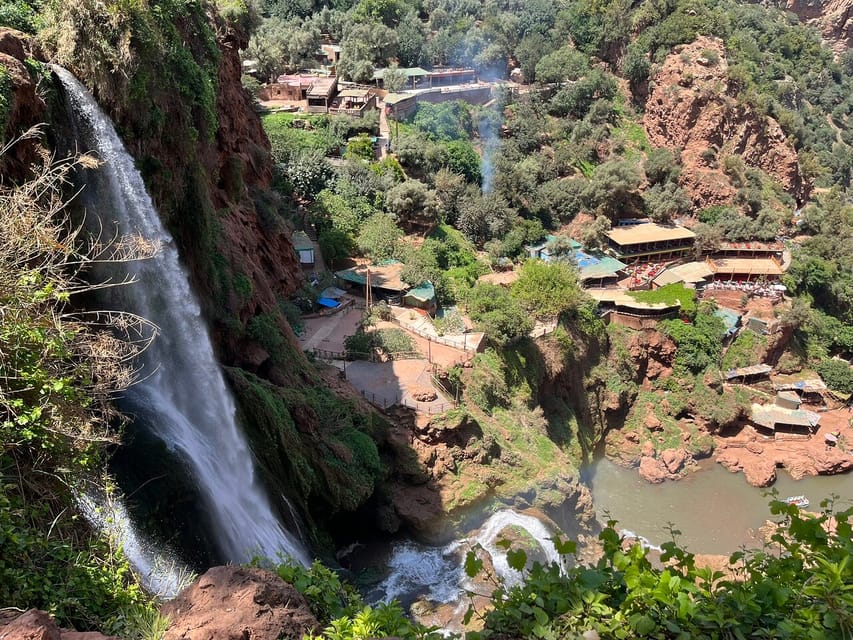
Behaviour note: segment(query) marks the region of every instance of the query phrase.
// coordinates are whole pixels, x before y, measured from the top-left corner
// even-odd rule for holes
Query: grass
[[[675,283],[664,286],[658,289],[646,291],[636,291],[628,292],[628,295],[638,301],[652,304],[661,303],[665,303],[668,305],[680,304],[682,312],[687,315],[692,315],[696,311],[695,296],[695,291],[686,287],[680,283]]]

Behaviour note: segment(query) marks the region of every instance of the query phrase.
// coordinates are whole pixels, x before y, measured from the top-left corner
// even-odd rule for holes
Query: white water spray
[[[101,491],[87,488],[75,492],[75,499],[83,515],[90,524],[120,545],[125,556],[135,571],[143,587],[151,594],[162,599],[173,599],[192,580],[192,571],[172,553],[155,548],[141,539],[134,527],[123,500],[115,494],[106,495]]]
[[[136,283],[110,290],[122,298],[113,303],[140,315],[159,326],[159,335],[141,357],[143,381],[129,389],[126,395],[145,417],[154,433],[187,461],[210,514],[212,533],[227,560],[242,563],[256,554],[274,559],[282,553],[305,565],[309,557],[299,540],[283,528],[256,476],[252,454],[236,420],[236,407],[216,359],[199,307],[173,241],[163,227],[132,157],[127,153],[111,122],[82,84],[64,69],[53,67],[63,85],[79,144],[96,153],[103,164],[89,179],[83,196],[94,197],[95,212],[109,232],[111,224],[120,235],[138,235],[162,247],[155,258],[124,265]]]
[[[465,590],[476,590],[476,586],[466,575],[462,564],[465,552],[478,544],[489,554],[497,575],[509,586],[520,583],[522,574],[508,566],[506,552],[495,544],[502,538],[501,533],[508,527],[513,526],[523,529],[532,537],[541,549],[546,563],[556,562],[560,564],[561,560],[551,540],[553,533],[537,518],[506,509],[495,513],[472,535],[455,541],[443,547],[430,547],[409,542],[401,543],[395,547],[388,562],[389,577],[378,586],[379,599],[387,601],[393,598],[404,600],[420,597],[442,604],[460,601]]]

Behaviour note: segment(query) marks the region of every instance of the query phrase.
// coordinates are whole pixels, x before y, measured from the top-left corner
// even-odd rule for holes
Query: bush
[[[830,507],[817,516],[801,514],[797,507],[773,500],[770,512],[785,519],[772,536],[772,549],[736,552],[729,558],[729,574],[698,566],[694,555],[680,548],[675,541],[663,543],[662,566],[648,559],[648,550],[636,542],[629,548],[616,528],[617,523],[611,520],[599,536],[604,555],[596,565],[588,565],[575,558],[576,544],[554,538],[555,549],[565,558],[566,569],[555,564],[527,566],[526,552],[512,549],[506,554],[510,567],[523,571],[524,581],[514,588],[498,582],[492,596],[493,610],[479,616],[484,620],[483,632],[468,635],[468,639],[497,638],[573,638],[592,631],[603,638],[762,638],[770,628],[775,638],[846,638],[853,623],[853,568],[847,559],[852,552],[850,510],[833,514]],[[469,576],[476,576],[483,563],[470,551],[464,566]],[[838,520],[837,528],[829,526],[831,517]],[[471,606],[466,621],[478,612]]]
[[[829,388],[836,391],[847,394],[853,393],[853,368],[845,361],[832,359],[828,359],[817,366],[817,371]]]

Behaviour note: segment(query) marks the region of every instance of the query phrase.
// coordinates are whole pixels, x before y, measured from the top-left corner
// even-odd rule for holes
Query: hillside
[[[73,517],[74,479],[104,473],[107,459],[139,462],[139,485],[129,488],[155,535],[209,564],[213,554],[191,530],[192,508],[177,525],[165,516],[188,499],[166,442],[139,455],[121,439],[111,399],[133,372],[97,370],[89,327],[51,323],[88,305],[58,269],[43,287],[38,264],[64,264],[68,230],[59,212],[81,213],[44,161],[52,153],[74,153],[61,93],[46,63],[62,64],[84,82],[116,124],[176,245],[196,292],[260,471],[280,514],[302,531],[313,551],[334,565],[333,550],[365,537],[401,532],[439,540],[469,510],[503,503],[569,513],[563,529],[587,537],[598,528],[579,469],[601,449],[657,480],[678,478],[709,454],[723,431],[748,426],[750,403],[769,394],[726,382],[725,371],[765,362],[777,373],[821,374],[837,398],[853,392],[853,214],[849,201],[853,152],[853,63],[850,9],[844,2],[741,3],[729,0],[480,3],[442,0],[361,0],[336,3],[205,0],[118,3],[0,0],[0,130],[7,142],[43,120],[48,126],[5,150],[0,158],[0,196],[55,221],[41,245],[19,248],[33,220],[8,225],[0,328],[3,492],[0,496],[0,604],[48,607],[64,623],[136,634],[128,606],[153,616],[153,607],[128,577],[127,561]],[[588,587],[578,602],[611,598],[605,609],[567,608],[560,577],[530,572],[555,598],[526,612],[527,587],[499,594],[496,613],[483,616],[486,634],[565,638],[594,626],[604,637],[667,636],[714,628],[704,604],[688,616],[670,600],[648,614],[626,605],[629,588],[601,568],[581,567],[572,574]],[[369,269],[343,296],[369,307],[370,278],[393,264],[401,286],[370,293],[393,304],[378,304],[335,349],[304,348],[297,335],[308,321],[324,322],[336,268]],[[421,350],[429,392],[459,406],[438,416],[399,395],[390,411],[346,380],[348,363],[362,357],[392,372],[395,358]],[[782,561],[786,581],[739,630],[747,633],[782,619],[813,552],[833,563],[846,543],[822,538],[813,521],[799,522],[784,538],[794,572]],[[672,578],[690,585],[691,602],[704,602],[714,581],[676,551],[677,572],[652,570],[639,546],[623,553],[615,531],[607,527],[589,552],[602,551],[610,569],[631,571],[675,594]],[[816,605],[817,595],[790,629],[822,624],[829,634],[849,627],[843,604]],[[290,91],[299,113],[264,112],[257,99]],[[440,340],[405,331],[390,310],[403,305]],[[746,573],[763,588],[773,582],[772,563],[754,555]],[[684,265],[708,269],[698,282],[654,283]],[[15,200],[39,181],[39,171],[57,181],[31,200]],[[310,242],[311,268],[293,248],[296,229]],[[636,224],[661,235],[619,244]],[[735,309],[744,323],[732,334],[719,311]],[[435,295],[421,308],[409,295],[426,283]],[[455,349],[445,364],[432,355],[439,344]],[[341,371],[316,361],[332,352]],[[465,346],[473,334],[482,334],[477,353]],[[357,609],[328,604],[337,614],[352,616]],[[57,526],[58,544],[39,536]],[[838,582],[849,585],[849,571],[840,566]],[[749,333],[752,319],[768,331]]]

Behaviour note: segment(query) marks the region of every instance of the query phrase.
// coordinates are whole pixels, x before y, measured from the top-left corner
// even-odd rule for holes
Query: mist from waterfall
[[[163,226],[131,156],[127,153],[112,123],[83,85],[62,68],[53,67],[64,88],[70,118],[80,150],[94,152],[103,165],[87,174],[81,198],[88,215],[99,219],[105,237],[137,235],[161,247],[152,259],[116,265],[109,275],[114,283],[131,276],[135,283],[109,289],[108,306],[138,314],[158,326],[158,336],[140,358],[141,380],[125,392],[128,403],[149,429],[186,462],[204,500],[212,535],[225,559],[239,563],[258,555],[275,560],[282,553],[305,565],[310,559],[300,540],[284,528],[258,478],[250,448],[236,418],[236,406],[214,354],[212,343],[173,240]]]

